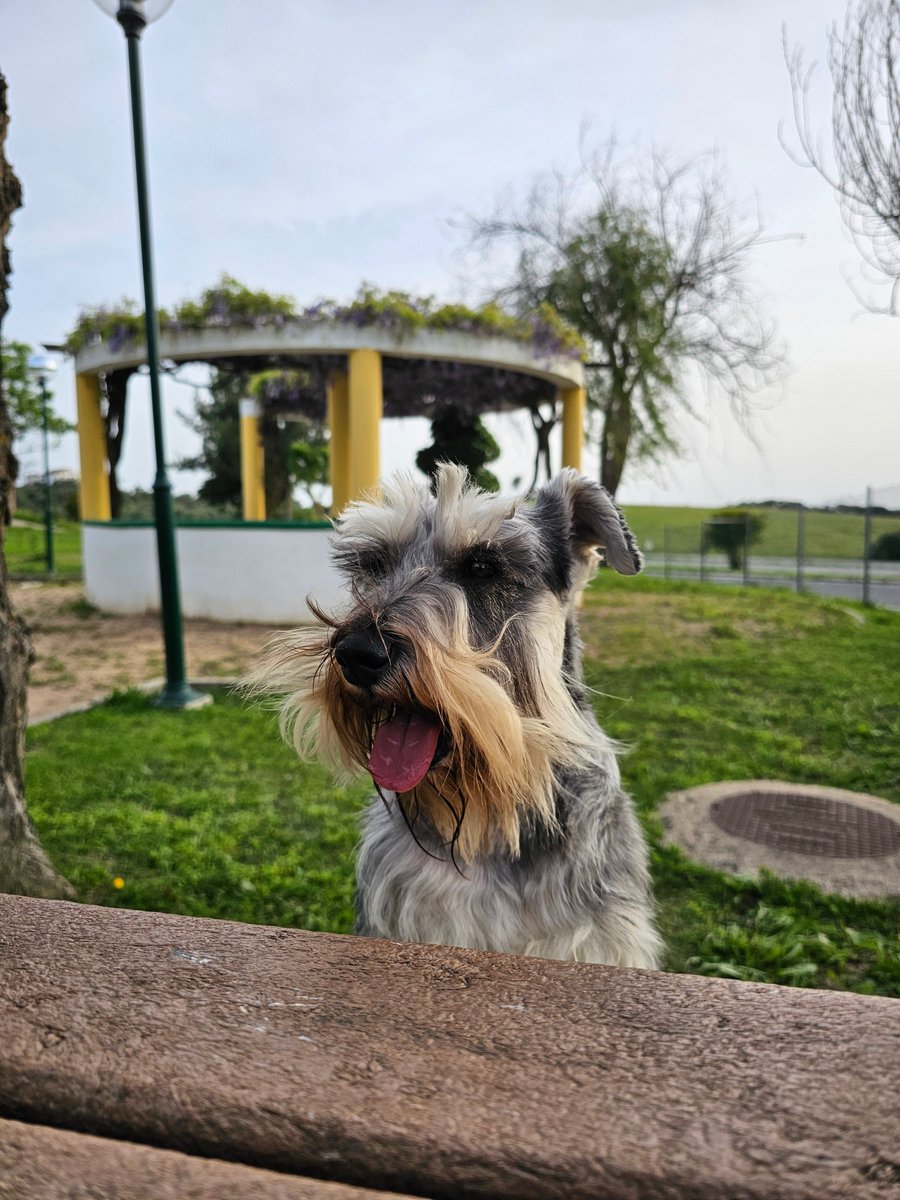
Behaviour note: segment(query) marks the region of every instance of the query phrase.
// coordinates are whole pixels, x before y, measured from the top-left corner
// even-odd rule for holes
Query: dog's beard
[[[465,635],[463,613],[452,619],[454,628],[447,630],[447,614],[416,607],[413,620],[393,611],[380,619],[377,627],[405,649],[383,682],[366,691],[348,685],[331,651],[343,624],[315,609],[321,626],[284,636],[245,685],[252,693],[281,696],[281,730],[303,759],[320,756],[339,773],[355,775],[365,769],[392,790],[415,837],[420,819],[428,823],[453,856],[469,862],[481,854],[504,847],[517,856],[522,820],[538,821],[552,828],[556,822],[554,795],[556,766],[580,763],[590,742],[561,684],[547,694],[546,681],[532,680],[530,712],[523,712],[511,697],[511,669],[497,656],[498,644],[485,651],[472,648]],[[434,720],[440,725],[433,761],[408,772],[418,780],[406,791],[395,789],[381,771],[384,752],[372,752],[380,740],[399,744],[403,731],[384,733],[385,725],[400,725],[411,715],[421,730]],[[561,725],[561,692],[573,721]]]

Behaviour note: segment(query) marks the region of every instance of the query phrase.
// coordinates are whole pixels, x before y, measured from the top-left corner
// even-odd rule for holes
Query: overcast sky
[[[793,164],[778,143],[778,124],[790,115],[790,90],[781,49],[782,23],[813,59],[824,60],[826,28],[844,12],[835,0],[452,0],[177,0],[143,40],[149,152],[159,301],[163,306],[198,293],[225,271],[254,287],[290,293],[304,304],[323,296],[348,299],[362,282],[453,299],[478,287],[478,277],[463,278],[449,219],[463,211],[485,212],[507,186],[522,191],[539,171],[574,164],[582,121],[639,155],[652,144],[688,156],[716,148],[729,168],[735,194],[751,208],[757,196],[767,230],[804,238],[774,242],[757,252],[753,278],[789,346],[791,369],[786,386],[757,422],[757,449],[715,405],[711,424],[684,424],[684,453],[657,471],[627,470],[619,499],[629,503],[713,503],[774,497],[829,501],[900,483],[900,435],[897,405],[900,320],[862,314],[844,277],[859,279],[859,261],[826,184]],[[116,24],[88,0],[0,0],[0,67],[8,79],[11,122],[7,153],[23,182],[26,202],[12,229],[13,287],[4,336],[33,343],[63,339],[82,307],[141,295],[124,40]],[[120,472],[125,486],[149,486],[153,475],[148,403],[141,385],[133,386],[128,434]],[[192,404],[190,388],[166,384],[168,457],[190,453],[193,438],[176,414]],[[526,472],[532,445],[524,425],[499,425],[504,481]],[[428,427],[415,421],[385,440],[384,468],[409,467]],[[826,135],[830,90],[823,68],[813,97],[817,124]],[[63,363],[57,383],[60,411],[74,417],[72,370]],[[54,454],[57,465],[76,466],[75,438],[65,438]],[[175,487],[195,489],[199,476],[178,472]],[[34,448],[26,448],[25,465],[39,470]]]

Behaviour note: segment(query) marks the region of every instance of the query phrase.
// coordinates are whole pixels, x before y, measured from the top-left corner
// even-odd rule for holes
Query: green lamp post
[[[173,0],[94,0],[103,11],[117,20],[124,32],[127,44],[145,316],[145,324],[156,463],[156,472],[153,489],[166,669],[165,687],[155,702],[162,707],[191,708],[210,702],[212,698],[191,688],[186,680],[183,635],[171,486],[166,469],[159,374],[158,327],[153,268],[140,61],[140,38],[146,26],[166,12]]]
[[[56,370],[56,361],[47,354],[35,354],[30,357],[28,363],[29,371],[37,383],[41,394],[44,468],[43,478],[44,486],[45,561],[47,573],[52,576],[55,568],[54,559],[52,494],[52,480],[50,472],[49,447],[49,399],[48,376]]]

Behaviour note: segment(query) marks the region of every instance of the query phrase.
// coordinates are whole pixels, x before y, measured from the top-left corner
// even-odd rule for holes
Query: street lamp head
[[[140,33],[146,25],[151,23],[164,15],[174,0],[94,0],[99,8],[110,16],[116,18],[126,31]]]
[[[57,363],[49,354],[41,353],[35,353],[29,357],[28,364],[28,369],[35,377],[42,378],[51,373],[57,371]]]

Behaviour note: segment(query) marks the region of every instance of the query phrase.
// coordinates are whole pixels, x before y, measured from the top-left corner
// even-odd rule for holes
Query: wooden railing
[[[0,903],[0,1141],[0,1196],[29,1200],[63,1197],[332,1198],[375,1196],[691,1200],[883,1200],[900,1192],[900,1003],[887,999],[535,960],[2,896]]]

